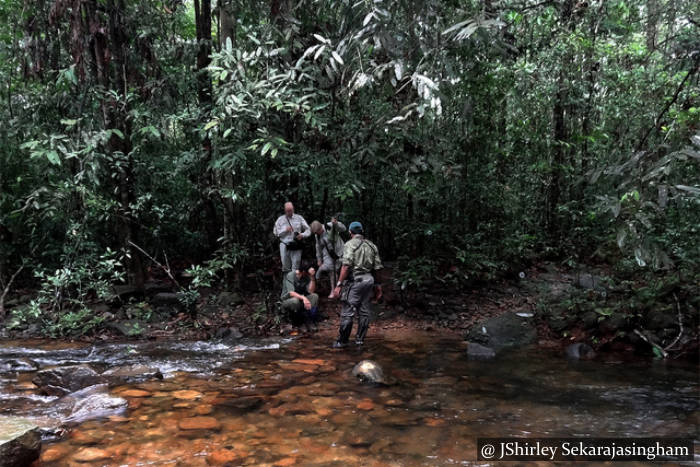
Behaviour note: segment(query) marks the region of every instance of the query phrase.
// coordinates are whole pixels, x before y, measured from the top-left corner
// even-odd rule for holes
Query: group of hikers
[[[310,226],[302,216],[295,213],[293,203],[287,202],[284,206],[285,213],[275,221],[273,233],[279,239],[283,278],[281,297],[282,311],[290,316],[300,316],[307,330],[316,330],[319,317],[319,297],[317,293],[317,281],[325,275],[329,275],[331,292],[328,299],[340,299],[342,304],[339,334],[333,346],[339,348],[347,346],[353,326],[354,316],[358,315],[358,326],[355,337],[356,344],[363,345],[370,323],[370,300],[374,297],[379,300],[382,295],[382,288],[376,277],[376,272],[383,267],[376,245],[364,237],[364,229],[360,222],[354,221],[347,227],[335,218],[325,224],[314,220]],[[317,268],[308,260],[302,258],[304,240],[314,235]],[[348,231],[351,237],[346,244],[340,234]]]

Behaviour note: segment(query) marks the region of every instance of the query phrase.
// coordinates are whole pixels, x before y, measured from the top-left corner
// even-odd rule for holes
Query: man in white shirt
[[[299,269],[303,249],[294,247],[300,242],[311,235],[310,227],[302,216],[294,213],[294,207],[291,202],[287,202],[284,206],[285,214],[279,217],[275,223],[273,231],[274,235],[280,240],[280,254],[283,274],[293,270]]]

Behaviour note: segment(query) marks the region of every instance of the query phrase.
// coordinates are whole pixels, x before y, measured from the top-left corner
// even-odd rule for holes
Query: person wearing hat
[[[362,345],[369,327],[370,317],[370,303],[375,287],[377,291],[377,297],[381,298],[381,285],[375,281],[374,273],[383,267],[381,261],[377,247],[363,236],[363,225],[356,221],[350,224],[349,228],[352,238],[345,244],[341,270],[339,279],[331,296],[333,298],[340,297],[342,302],[341,317],[338,340],[333,345],[337,348],[341,348],[347,345],[352,330],[354,315],[358,313],[358,328],[356,334],[356,344]]]
[[[340,235],[341,231],[346,233],[347,229],[343,223],[339,222],[336,218],[332,218],[332,220],[324,225],[317,221],[311,222],[311,232],[315,235],[316,241],[316,254],[319,269],[316,272],[316,279],[319,280],[323,275],[328,274],[330,279],[330,291],[332,292],[335,286],[337,277],[337,273],[340,267],[344,249],[344,242]]]

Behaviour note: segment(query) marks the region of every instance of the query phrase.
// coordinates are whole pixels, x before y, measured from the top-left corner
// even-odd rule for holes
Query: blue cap
[[[350,224],[349,228],[350,232],[356,234],[360,233],[363,231],[363,227],[361,223],[356,221],[354,221]]]

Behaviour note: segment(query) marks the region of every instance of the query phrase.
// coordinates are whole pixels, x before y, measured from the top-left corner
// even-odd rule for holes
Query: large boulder
[[[42,392],[48,395],[63,396],[87,387],[104,382],[104,379],[94,370],[86,365],[73,365],[42,370],[38,371],[32,381],[40,388]]]
[[[384,373],[382,368],[376,362],[369,360],[364,360],[355,365],[352,371],[352,375],[359,379],[360,381],[373,384],[388,384],[388,380]]]
[[[537,332],[531,317],[522,317],[510,312],[486,320],[476,324],[469,330],[466,336],[468,341],[477,343],[491,348],[497,351],[507,347],[519,347],[531,344],[537,339]]]
[[[0,467],[23,467],[28,466],[38,459],[41,451],[41,439],[38,427],[29,420],[17,417],[4,416],[0,416]]]

